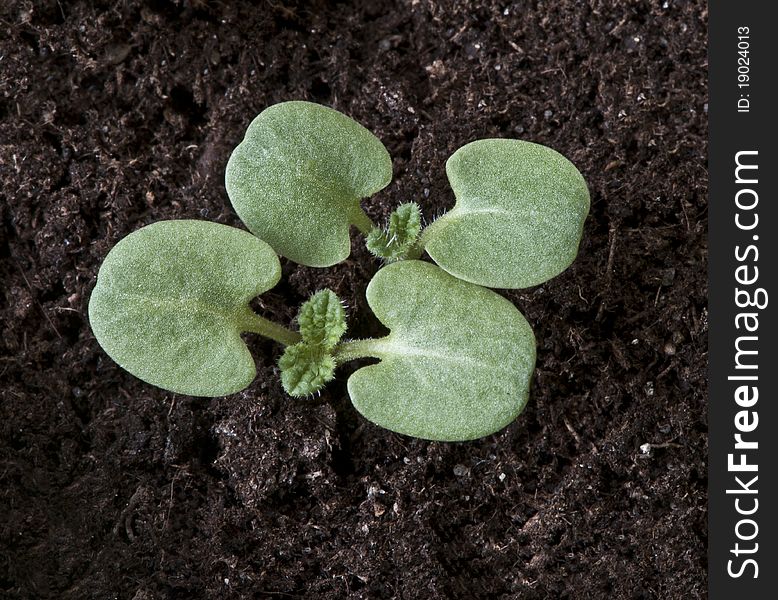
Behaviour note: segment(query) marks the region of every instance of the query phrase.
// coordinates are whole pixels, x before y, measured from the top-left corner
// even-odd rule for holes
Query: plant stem
[[[382,358],[384,353],[383,348],[384,344],[388,341],[388,337],[376,339],[371,338],[367,339],[346,341],[338,345],[334,352],[334,356],[336,363],[341,364],[353,360],[370,357],[375,358]]]
[[[352,216],[352,224],[357,227],[362,234],[366,235],[376,226],[370,218],[360,206],[357,211],[354,212]]]
[[[258,334],[280,343],[285,346],[296,344],[302,339],[299,333],[291,330],[256,314],[249,309],[242,320],[242,330],[244,331]]]

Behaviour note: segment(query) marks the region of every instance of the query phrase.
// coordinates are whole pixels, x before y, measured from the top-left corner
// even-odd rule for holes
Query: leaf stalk
[[[352,223],[363,235],[367,235],[376,225],[374,223],[360,206],[352,215]]]
[[[300,342],[302,338],[298,332],[289,329],[265,318],[249,310],[244,317],[241,327],[243,331],[254,333],[273,340],[285,346],[289,346]]]
[[[364,358],[382,358],[384,354],[383,349],[383,345],[388,341],[388,337],[375,339],[371,338],[358,340],[352,340],[341,343],[335,349],[333,354],[337,364],[341,364],[353,360]]]

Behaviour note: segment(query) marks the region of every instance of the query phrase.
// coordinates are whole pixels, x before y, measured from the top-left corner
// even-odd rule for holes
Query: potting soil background
[[[32,598],[161,600],[171,598],[572,598],[703,598],[706,584],[706,262],[707,10],[704,2],[621,2],[397,1],[349,2],[83,1],[5,1],[0,8],[0,514],[0,598]],[[537,370],[528,409],[500,433],[471,443],[445,444],[407,438],[370,425],[351,407],[344,383],[359,363],[346,366],[318,398],[289,399],[278,384],[279,345],[247,335],[257,362],[258,379],[244,392],[216,400],[176,396],[138,381],[105,356],[88,327],[87,304],[99,265],[115,242],[145,224],[164,219],[206,219],[241,227],[223,188],[224,165],[252,118],[271,103],[300,98],[327,104],[355,118],[380,137],[394,158],[394,181],[363,206],[375,221],[384,222],[396,204],[417,200],[429,221],[455,202],[444,173],[445,160],[460,146],[480,137],[513,137],[549,145],[573,160],[589,183],[593,202],[577,261],[564,274],[534,289],[502,292],[524,313],[539,339]],[[284,262],[284,280],[253,305],[267,317],[292,326],[297,307],[314,291],[329,286],[350,306],[350,336],[361,337],[384,333],[364,301],[364,289],[379,266],[354,233],[350,260],[324,271]]]

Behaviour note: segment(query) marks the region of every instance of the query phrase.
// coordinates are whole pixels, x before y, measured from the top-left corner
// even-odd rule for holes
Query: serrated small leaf
[[[305,342],[301,342],[292,346],[288,346],[279,361],[279,367],[281,371],[281,379],[284,390],[291,396],[296,397],[306,396],[314,393],[321,389],[325,384],[333,379],[336,363],[329,351],[322,346]]]
[[[348,380],[348,390],[354,406],[370,421],[393,431],[430,440],[457,441],[478,438],[497,431],[515,419],[526,405],[535,361],[535,340],[530,326],[514,305],[493,291],[455,278],[431,263],[409,260],[387,265],[375,275],[367,289],[367,301],[379,320],[392,331],[386,338],[368,341],[380,363],[359,369]]]
[[[418,204],[411,202],[399,206],[390,216],[389,224],[386,230],[375,228],[370,231],[366,240],[366,246],[371,253],[389,262],[406,259],[413,249],[421,231],[421,212]]]
[[[461,279],[489,287],[504,288],[524,288],[540,284],[564,271],[575,259],[590,204],[589,192],[581,174],[569,160],[550,148],[529,142],[505,139],[486,139],[470,143],[456,151],[446,163],[446,172],[456,197],[455,207],[428,227],[422,236],[426,251],[443,269]]]
[[[332,349],[340,340],[346,331],[347,327],[345,310],[339,298],[331,290],[325,289],[317,292],[301,306],[298,316],[299,331],[304,341],[312,345],[319,345],[327,349]]]
[[[281,273],[279,259],[266,243],[245,231],[219,224],[204,221],[183,220],[158,222],[135,231],[120,241],[109,253],[101,267],[89,304],[90,324],[97,340],[109,356],[130,373],[149,383],[173,392],[197,396],[218,396],[233,393],[247,387],[256,375],[255,363],[240,335],[253,315],[247,302],[277,284]]]
[[[388,185],[392,175],[391,159],[383,143],[360,124],[335,110],[308,102],[292,101],[274,105],[264,110],[249,126],[244,139],[231,155],[226,169],[226,188],[234,209],[249,229],[272,246],[278,253],[300,264],[317,267],[331,266],[347,258],[350,253],[349,225],[358,225],[365,231],[371,226],[360,206],[360,199],[368,197]]]

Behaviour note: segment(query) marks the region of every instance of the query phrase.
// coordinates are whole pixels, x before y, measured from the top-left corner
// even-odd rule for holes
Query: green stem
[[[353,360],[370,357],[375,358],[382,358],[384,354],[384,344],[388,342],[388,336],[384,338],[374,339],[373,338],[358,340],[354,340],[343,342],[336,347],[333,354],[337,364],[341,364]]]
[[[376,226],[374,223],[361,207],[360,205],[357,210],[352,215],[352,224],[357,227],[362,234],[366,235]]]
[[[300,342],[302,338],[299,333],[291,330],[256,314],[249,309],[244,316],[241,324],[244,331],[258,334],[280,343],[285,346],[289,346]]]

